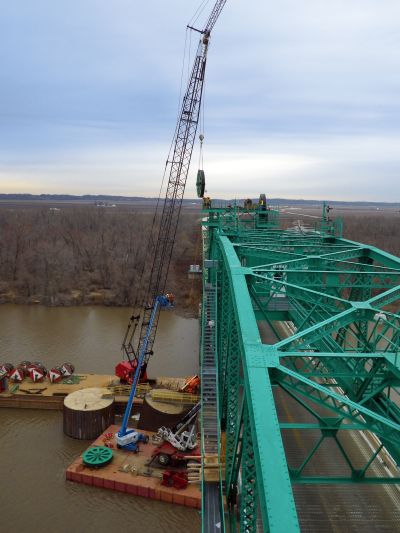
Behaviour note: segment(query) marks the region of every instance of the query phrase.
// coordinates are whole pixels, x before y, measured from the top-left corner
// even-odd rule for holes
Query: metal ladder
[[[216,288],[209,283],[205,284],[204,310],[205,314],[203,323],[202,340],[203,341],[201,382],[202,386],[202,429],[203,473],[208,458],[216,457],[218,462],[219,446],[219,421],[218,412],[216,354]],[[221,490],[218,468],[218,478],[213,481],[203,480],[203,532],[207,533],[223,531],[223,516],[221,516]]]
[[[217,376],[215,355],[216,333],[215,335],[216,319],[215,313],[216,305],[216,292],[215,288],[207,284],[205,291],[205,316],[203,338],[202,384],[202,405],[203,413],[202,420],[203,444],[205,455],[213,455],[218,454],[218,415],[217,392]]]

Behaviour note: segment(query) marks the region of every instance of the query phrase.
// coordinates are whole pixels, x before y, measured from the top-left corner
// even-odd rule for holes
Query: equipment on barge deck
[[[4,363],[0,365],[0,371],[6,375],[8,378],[14,369],[14,366],[10,363]]]
[[[60,367],[52,367],[48,373],[48,378],[51,383],[56,383],[60,382],[63,378],[64,377],[63,375],[62,368]]]
[[[200,450],[197,446],[194,450],[191,450],[185,452],[177,450],[173,445],[168,442],[165,442],[160,445],[153,451],[151,459],[148,464],[149,467],[154,462],[160,466],[163,467],[171,465],[178,466],[187,461],[192,460],[196,460],[201,461],[201,455]]]
[[[179,392],[183,392],[189,394],[196,394],[199,392],[200,388],[200,377],[197,375],[190,377],[186,379],[184,386],[179,389]]]
[[[75,368],[73,364],[69,362],[65,362],[61,367],[61,370],[63,377],[71,377],[75,370]]]
[[[182,472],[170,470],[165,470],[162,475],[162,480],[161,484],[168,487],[173,487],[180,490],[187,488],[188,484],[188,476],[186,472]]]
[[[189,81],[183,99],[174,136],[172,158],[168,158],[165,171],[169,167],[169,177],[159,225],[155,223],[157,214],[156,208],[148,251],[142,274],[141,287],[145,284],[147,272],[150,272],[146,290],[142,301],[137,300],[139,311],[132,314],[121,346],[132,368],[133,373],[132,386],[121,428],[116,436],[118,445],[122,448],[135,451],[139,437],[137,432],[127,427],[129,421],[137,384],[144,377],[149,359],[152,354],[158,323],[160,308],[171,307],[174,303],[173,295],[166,293],[166,285],[187,177],[189,170],[200,114],[206,67],[207,54],[211,32],[227,0],[217,0],[203,30],[190,27],[201,35]],[[145,267],[152,264],[151,269]]]
[[[160,427],[156,435],[165,441],[170,443],[176,449],[181,451],[192,450],[197,447],[196,420],[198,414],[201,408],[201,402],[199,402],[172,428]]]
[[[38,362],[34,362],[29,365],[28,370],[29,376],[33,383],[38,383],[42,382],[47,374],[47,370],[42,363]]]
[[[14,382],[15,383],[20,383],[24,380],[26,376],[26,372],[24,368],[23,367],[19,365],[18,367],[14,368],[11,372],[9,376],[10,381]]]
[[[100,468],[107,465],[111,462],[113,458],[113,452],[109,447],[97,446],[88,449],[83,453],[82,458],[83,464],[88,467],[93,468]]]
[[[70,437],[81,440],[97,439],[110,425],[114,424],[114,399],[107,397],[108,389],[101,387],[89,387],[87,388],[74,391],[64,398],[63,415],[63,427],[64,433]]]

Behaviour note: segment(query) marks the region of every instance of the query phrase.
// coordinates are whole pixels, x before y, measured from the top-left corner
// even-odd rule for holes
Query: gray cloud
[[[219,196],[257,194],[262,189],[269,195],[277,196],[392,200],[400,194],[399,120],[400,58],[400,3],[396,0],[333,0],[328,3],[317,0],[283,0],[279,3],[255,2],[250,4],[228,1],[211,41],[205,98],[206,122],[205,164],[210,195]],[[196,1],[153,2],[144,5],[122,0],[111,3],[97,0],[36,0],[15,0],[3,6],[0,29],[0,187],[3,191],[137,194],[156,195],[176,116],[185,25],[200,2]],[[194,195],[194,187],[189,185],[187,195]],[[146,188],[141,187],[146,176]]]

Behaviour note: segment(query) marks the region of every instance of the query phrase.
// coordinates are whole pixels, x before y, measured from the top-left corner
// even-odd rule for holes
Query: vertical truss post
[[[239,355],[238,334],[236,324],[232,323],[231,336],[229,343],[229,364],[225,367],[226,375],[226,386],[225,390],[226,398],[225,402],[226,408],[225,416],[226,439],[226,456],[225,460],[226,468],[226,487],[228,499],[234,498],[237,480],[234,472],[237,453],[237,449],[241,423],[239,409],[238,410],[240,391],[240,364]]]
[[[258,496],[257,491],[257,480],[255,456],[248,410],[245,404],[243,416],[243,436],[241,469],[242,475],[242,481],[240,497],[240,532],[247,533],[252,533],[257,531]]]
[[[230,357],[228,357],[228,350],[230,343],[232,328],[232,315],[231,300],[229,292],[229,280],[224,269],[222,269],[221,276],[221,294],[219,300],[219,311],[218,316],[220,316],[218,334],[218,347],[219,367],[221,371],[219,373],[219,387],[220,409],[220,417],[223,425],[225,426],[225,419],[227,395],[227,390],[228,360],[230,365]]]

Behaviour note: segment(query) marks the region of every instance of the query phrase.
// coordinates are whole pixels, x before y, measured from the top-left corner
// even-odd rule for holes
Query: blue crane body
[[[121,427],[116,436],[117,440],[117,445],[122,448],[126,449],[130,451],[138,452],[138,442],[147,442],[148,437],[132,429],[128,429],[128,425],[138,382],[140,377],[141,370],[145,357],[148,342],[155,318],[160,306],[164,306],[167,305],[164,296],[158,296],[155,300],[150,319],[147,329],[147,333],[141,348],[135,373]]]

